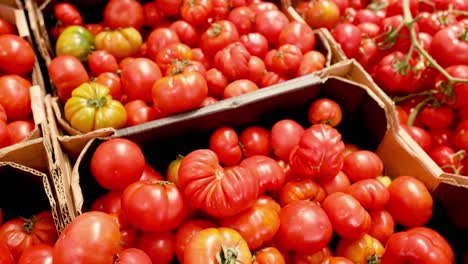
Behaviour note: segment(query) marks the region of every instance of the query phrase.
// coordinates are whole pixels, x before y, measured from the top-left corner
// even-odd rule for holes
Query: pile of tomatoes
[[[253,91],[322,69],[326,64],[326,57],[316,48],[316,34],[305,23],[291,22],[275,3],[263,1],[226,0],[180,1],[151,1],[143,4],[135,0],[111,0],[105,4],[100,23],[86,23],[75,6],[69,3],[56,3],[53,12],[59,24],[51,28],[56,56],[48,66],[49,77],[55,88],[56,93],[64,105],[64,117],[72,127],[84,133],[104,127],[120,128],[143,123],[163,117],[196,109],[229,98]]]
[[[31,98],[30,99],[31,75],[35,62],[35,53],[29,42],[17,35],[16,27],[5,20],[0,18],[0,48],[2,51],[0,54],[0,148],[6,147],[22,141],[28,137],[35,128],[35,125],[32,119]]]
[[[454,263],[454,254],[450,245],[437,231],[423,226],[432,218],[433,202],[431,195],[422,182],[410,176],[401,176],[394,179],[384,176],[384,163],[375,153],[344,142],[337,128],[342,118],[342,108],[332,99],[320,98],[308,105],[307,121],[304,125],[293,119],[279,119],[270,127],[251,125],[240,130],[232,127],[220,127],[211,132],[204,148],[193,149],[169,163],[164,176],[155,171],[140,147],[128,139],[116,138],[101,142],[91,155],[89,166],[93,179],[105,191],[91,204],[87,211],[76,218],[62,232],[53,249],[54,264],[67,263],[71,259],[81,263],[175,263],[249,263],[296,263]],[[83,189],[92,187],[83,185]]]
[[[395,100],[401,125],[409,134],[445,172],[468,175],[466,152],[468,148],[468,110],[468,2],[456,0],[409,1],[408,11],[414,20],[404,19],[403,0],[377,0],[370,2],[358,0],[322,0],[320,1],[302,1],[296,6],[297,10],[312,27],[324,26],[331,30],[334,38],[341,46],[347,57],[356,59],[372,76],[377,84]],[[452,77],[464,79],[464,83],[455,81],[451,83],[433,64],[434,60]],[[425,52],[424,56],[413,44],[416,40]],[[322,16],[321,24],[317,24],[317,13]],[[410,32],[415,32],[413,40]]]

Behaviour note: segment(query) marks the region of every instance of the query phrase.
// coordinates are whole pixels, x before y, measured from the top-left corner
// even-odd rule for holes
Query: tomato
[[[286,183],[282,188],[280,194],[280,203],[282,207],[295,201],[303,200],[314,201],[319,203],[323,202],[327,194],[323,188],[313,181],[309,179],[304,179],[300,180],[293,180]]]
[[[208,94],[214,97],[219,98],[223,94],[224,90],[228,83],[228,81],[222,72],[215,68],[210,68],[206,73],[206,80],[208,87]]]
[[[455,148],[460,149],[468,149],[466,148],[468,145],[468,138],[466,135],[466,134],[468,130],[468,121],[464,120],[460,122],[459,122],[456,127],[454,133],[453,140],[453,144]]]
[[[109,72],[116,73],[119,67],[116,59],[112,54],[105,50],[98,50],[93,52],[92,52],[88,58],[88,59],[87,63],[92,75],[97,76],[105,72]]]
[[[271,152],[270,134],[269,131],[262,127],[256,126],[249,126],[241,132],[239,140],[243,150],[244,156],[248,157],[256,155],[262,155],[269,156]]]
[[[151,232],[162,232],[176,229],[184,220],[187,212],[187,204],[182,194],[174,183],[163,181],[159,182],[145,181],[137,181],[127,187],[123,193],[122,198],[122,210],[128,222],[133,226],[140,230]]]
[[[384,209],[389,199],[389,192],[386,186],[377,179],[365,179],[357,181],[353,184],[347,189],[347,193],[350,194],[359,201],[362,206],[367,210],[379,210]]]
[[[77,58],[81,61],[86,61],[89,55],[94,48],[94,36],[85,28],[82,26],[74,25],[72,26],[68,26],[59,36],[55,45],[55,52],[57,56],[64,55],[69,55],[73,56]]]
[[[52,264],[53,262],[53,246],[45,244],[38,244],[25,249],[18,261],[18,264]]]
[[[246,241],[250,250],[254,250],[260,247],[264,243],[272,240],[278,229],[280,224],[279,215],[281,208],[270,196],[260,196],[254,204],[248,209],[238,214],[222,219],[221,224],[222,226],[231,228],[237,231]]]
[[[343,172],[347,175],[351,182],[356,182],[360,180],[366,179],[370,179],[374,178],[383,174],[384,165],[380,157],[373,152],[366,150],[358,150],[346,156],[344,160],[343,168]]]
[[[123,89],[130,100],[135,100],[140,99],[147,103],[152,103],[152,88],[154,83],[162,78],[162,74],[158,65],[149,59],[145,58],[136,58],[126,64],[123,68],[121,74],[121,80]]]
[[[388,5],[386,9],[387,16],[391,16],[396,15],[403,14],[403,0],[388,0]],[[412,15],[415,16],[417,15],[419,5],[419,1],[415,0],[411,0],[408,4],[409,4],[409,8]]]
[[[292,264],[318,264],[322,263],[323,260],[330,256],[333,256],[333,253],[329,247],[327,246],[322,249],[315,252],[307,253],[295,253],[294,255]]]
[[[144,21],[143,25],[150,28],[154,28],[161,22],[162,22],[165,17],[165,15],[157,6],[156,2],[147,2],[142,5],[143,9],[143,13]]]
[[[184,252],[187,245],[193,237],[199,232],[204,229],[215,227],[215,224],[207,220],[190,220],[183,223],[177,230],[175,236],[175,243],[176,247],[175,250],[177,258],[180,263],[184,263]]]
[[[213,0],[213,13],[212,17],[216,20],[220,20],[225,19],[228,17],[229,12],[233,9],[237,7],[243,6],[247,5],[245,0]]]
[[[32,122],[28,121],[18,120],[19,121],[15,121],[11,122],[7,125],[10,136],[10,143],[13,144],[19,143],[29,137],[31,133],[35,128],[35,124]]]
[[[311,5],[305,12],[305,19],[307,23],[314,29],[319,28],[325,28],[330,29],[334,27],[339,21],[340,17],[340,12],[339,8],[336,3],[330,0],[320,0]]]
[[[168,27],[171,29],[176,33],[181,42],[191,47],[195,47],[198,42],[199,36],[199,34],[197,30],[194,26],[187,22],[183,20],[176,20]]]
[[[159,9],[165,14],[169,16],[174,16],[178,14],[182,3],[182,0],[161,0],[156,2],[158,9]]]
[[[406,231],[395,233],[389,239],[386,245],[386,249],[381,259],[381,264],[393,263],[391,264],[409,263],[426,263],[430,264],[434,263],[445,264],[454,263],[454,254],[452,249],[445,239],[445,238],[435,231],[429,228],[423,227],[416,227]]]
[[[201,104],[200,107],[204,107],[218,102],[219,100],[213,97],[208,96],[208,97],[205,98]]]
[[[149,56],[151,59],[155,59],[158,52],[163,48],[170,45],[171,44],[180,42],[177,32],[170,28],[166,27],[158,27],[160,28],[155,28],[149,35],[147,39],[147,47]]]
[[[369,214],[359,202],[359,201],[352,196],[348,194],[340,192],[334,192],[326,197],[322,205],[323,210],[326,212],[329,218],[335,232],[343,238],[357,238],[370,229],[371,225],[371,219]]]
[[[278,73],[271,71],[266,71],[263,76],[262,80],[261,81],[261,86],[262,88],[267,87],[283,82],[287,81],[288,79],[287,77],[279,73]]]
[[[10,135],[7,124],[3,121],[0,121],[0,148],[6,147],[11,145]]]
[[[411,69],[407,70],[398,63],[402,63],[405,56],[402,52],[397,51],[389,54],[382,58],[375,67],[374,76],[373,76],[377,84],[379,84],[384,91],[388,93],[396,93],[400,92],[404,90],[406,86],[412,83],[414,78],[414,73]],[[414,63],[412,59],[410,59],[409,66],[413,65]]]
[[[135,28],[131,27],[123,28],[111,31],[104,31],[97,34],[95,38],[94,43],[97,49],[101,50],[105,50],[112,54],[118,60],[135,55],[139,50],[143,40],[141,35]],[[112,0],[115,1],[125,1],[123,0]]]
[[[100,74],[99,75],[94,81],[103,85],[109,88],[109,94],[113,99],[117,100],[121,100],[122,96],[122,92],[120,76],[115,73],[111,72],[104,72]]]
[[[431,140],[434,144],[434,146],[441,145],[453,146],[452,145],[454,133],[451,129],[431,129],[427,131],[431,138]]]
[[[361,9],[356,12],[353,22],[354,25],[358,25],[364,23],[369,23],[380,24],[382,20],[378,15],[377,12],[370,9],[364,8],[366,9]]]
[[[322,99],[315,100],[309,107],[308,115],[308,119],[311,124],[316,124],[320,123],[328,125],[335,127],[340,123],[342,118],[342,114],[341,107],[335,101],[325,98],[320,98]]]
[[[261,249],[257,251],[256,251],[253,257],[253,260],[252,264],[286,264],[284,257],[278,249],[274,247],[265,247]]]
[[[91,204],[90,211],[99,211],[103,212],[117,216],[119,223],[122,228],[126,223],[125,218],[121,212],[121,203],[122,193],[119,191],[110,191],[100,196]]]
[[[421,32],[429,33],[432,36],[436,34],[440,30],[447,27],[447,26],[455,24],[457,21],[456,16],[445,11],[438,11],[433,13],[427,12],[422,12],[418,15],[420,18],[418,21],[419,28]]]
[[[105,30],[105,27],[101,24],[92,23],[89,23],[82,25],[94,36],[101,32]]]
[[[379,61],[381,53],[378,49],[377,45],[374,39],[370,38],[362,38],[361,43],[357,53],[354,55],[354,59],[358,61],[368,72],[372,72],[373,70],[374,65]]]
[[[286,177],[284,173],[281,168],[276,161],[269,157],[261,155],[253,155],[243,160],[239,165],[249,170],[254,177],[257,178],[259,186],[259,193],[263,193],[265,191],[279,191],[284,182]]]
[[[235,80],[247,78],[249,71],[248,67],[249,61],[251,56],[246,48],[239,42],[235,42],[230,44],[223,48],[215,54],[213,62],[215,67],[221,71],[228,80]]]
[[[293,44],[284,44],[277,49],[273,49],[268,52],[265,56],[265,64],[268,70],[276,72],[282,74],[286,76],[294,76],[296,73],[302,61],[303,55],[299,47]]]
[[[149,257],[153,263],[168,264],[173,260],[175,252],[175,235],[171,232],[165,232],[155,233],[143,232],[139,234],[136,242],[135,247],[140,249],[144,251]]]
[[[373,38],[377,37],[380,31],[380,28],[378,24],[372,23],[362,23],[357,25],[357,28],[360,30],[362,37],[360,41],[362,44],[362,38]],[[421,36],[422,33],[421,32],[419,36]],[[355,55],[357,53],[356,51]]]
[[[256,14],[257,15],[264,12],[272,10],[279,10],[278,6],[275,3],[271,2],[256,0],[248,0],[247,3],[248,7],[252,9]]]
[[[360,149],[357,145],[350,143],[345,143],[345,151],[343,153],[343,157],[345,158],[350,154],[356,151],[360,150]]]
[[[261,34],[256,32],[252,32],[241,36],[239,40],[244,46],[247,49],[251,56],[256,56],[260,58],[264,58],[268,50],[268,41],[265,36]]]
[[[133,27],[137,30],[139,30],[143,27],[144,19],[143,6],[139,2],[135,0],[110,0],[106,5],[103,11],[104,24],[105,24],[112,29],[124,28],[129,27]]]
[[[318,51],[313,50],[303,54],[302,60],[300,64],[297,72],[297,76],[301,76],[305,75],[321,70],[325,67],[326,62],[326,58],[325,57],[322,53]]]
[[[210,16],[211,16],[213,9],[213,5],[212,0],[183,0],[180,9],[180,14],[183,19],[192,25],[197,26],[201,26],[207,23]]]
[[[10,74],[25,75],[32,72],[35,62],[35,55],[34,51],[29,42],[22,38],[16,35],[8,34],[0,35],[0,46],[2,50],[0,54],[0,70],[5,73]]]
[[[253,81],[246,79],[240,79],[232,82],[228,84],[224,90],[222,99],[225,99],[242,95],[251,92],[258,90],[260,88]]]
[[[340,23],[333,29],[332,34],[334,38],[340,45],[343,51],[348,58],[353,58],[358,51],[360,46],[361,40],[361,30],[356,26],[352,24],[348,23]]]
[[[410,136],[424,151],[429,152],[432,145],[432,140],[430,136],[426,130],[416,126],[409,126],[403,125],[401,126]]]
[[[304,133],[304,128],[300,124],[293,120],[289,119],[284,119],[277,122],[272,126],[270,135],[271,139],[271,145],[275,156],[282,160],[289,161],[289,157],[292,150],[299,142],[303,133]]]
[[[72,56],[68,55],[64,55],[53,58],[48,67],[48,73],[49,77],[55,88],[57,95],[64,104],[71,95],[71,92],[77,87],[83,83],[88,81],[89,77],[87,72],[82,63],[76,58]]]
[[[455,173],[459,170],[461,166],[461,162],[460,160],[455,153],[455,151],[450,147],[442,145],[438,145],[438,146],[433,147],[428,154],[433,159],[435,163],[441,167],[445,172],[450,173]]]
[[[459,109],[464,107],[468,105],[468,101],[466,96],[468,96],[468,83],[454,83],[452,89],[453,89],[451,93],[447,94],[448,98],[447,103],[455,109]],[[448,73],[453,77],[464,79],[468,79],[468,65],[453,65],[445,69],[447,73]],[[436,87],[440,89],[444,89],[444,86],[447,82],[445,78],[439,73],[435,80]],[[451,98],[453,92],[454,98]]]
[[[72,91],[72,96],[67,101],[64,107],[65,118],[70,123],[72,127],[84,133],[86,133],[97,129],[111,127],[116,129],[121,128],[125,125],[127,116],[123,105],[118,101],[112,99],[109,95],[109,89],[101,84],[95,83],[84,83]]]
[[[468,55],[465,54],[468,52],[468,39],[466,31],[468,30],[461,25],[453,25],[439,31],[434,35],[432,40],[430,49],[430,53],[437,61],[441,66],[446,67],[453,65],[464,64],[468,64]]]
[[[343,238],[339,240],[336,251],[336,255],[344,257],[352,261],[357,264],[366,264],[373,260],[379,260],[384,252],[384,246],[376,239],[372,237],[367,234],[364,234],[357,238]]]
[[[232,166],[238,164],[241,160],[243,156],[242,150],[239,144],[239,139],[237,133],[233,128],[227,127],[220,127],[215,130],[210,137],[209,148],[216,153],[221,164],[228,166]]]
[[[327,194],[330,194],[336,192],[344,192],[348,189],[351,184],[347,176],[341,170],[333,179],[326,181],[321,181],[320,183],[321,187],[325,190]]]
[[[280,214],[280,227],[276,235],[275,239],[281,247],[287,250],[293,250],[297,252],[304,253],[315,252],[322,249],[327,246],[331,239],[333,233],[332,226],[328,217],[324,210],[315,202],[302,200],[300,201],[295,201],[282,208]]]
[[[403,27],[398,33],[398,38],[394,39],[389,38],[388,35],[394,30],[401,26],[404,20],[402,15],[396,15],[392,16],[388,16],[382,20],[381,25],[380,37],[376,39],[379,48],[385,50],[390,49],[393,51],[399,51],[404,53],[408,52],[411,45],[410,33],[408,27]],[[417,23],[414,23],[414,29],[417,36],[419,33],[419,27]]]
[[[156,56],[155,61],[163,72],[166,72],[168,68],[172,65],[174,61],[183,60],[192,60],[192,52],[189,46],[182,43],[173,43],[163,48],[158,52]]]
[[[120,264],[138,264],[136,263],[143,264],[151,264],[152,262],[149,256],[143,251],[139,249],[135,248],[131,248],[124,250],[119,253],[119,254],[116,261],[113,263]]]
[[[276,45],[279,41],[279,37],[284,28],[286,28],[290,22],[287,16],[279,10],[269,10],[267,11],[258,13],[255,19],[254,28],[254,32],[257,32],[265,36],[268,41],[271,45]]]
[[[252,32],[256,14],[253,10],[246,6],[241,6],[233,9],[229,12],[227,19],[233,23],[236,27],[240,36],[244,35],[249,33]]]
[[[250,80],[257,84],[257,86],[261,85],[262,80],[264,75],[266,71],[266,67],[264,61],[258,57],[254,56],[251,56],[249,61],[248,68],[249,71],[248,78]]]
[[[4,19],[1,19],[0,17],[0,35],[4,35],[8,34],[15,35],[17,34],[17,30],[16,27]]]
[[[16,218],[6,221],[0,228],[0,243],[6,244],[14,258],[18,260],[24,250],[32,246],[43,243],[49,245],[53,245],[57,239],[57,233],[51,211],[43,211],[28,219],[24,218]]]
[[[0,259],[1,263],[8,264],[16,264],[15,260],[9,249],[7,245],[3,243],[0,243]]]
[[[83,20],[77,8],[73,5],[69,3],[61,2],[63,3],[58,3],[53,6],[54,10],[53,11],[54,15],[58,22],[58,24],[66,26],[73,25],[81,25],[83,24]]]
[[[201,149],[190,152],[182,161],[179,168],[179,180],[183,190],[187,198],[194,207],[202,210],[212,216],[219,217],[225,217],[234,215],[250,207],[255,201],[259,193],[259,185],[257,180],[247,169],[237,166],[226,168],[221,167],[217,156],[214,152],[208,149]]]
[[[29,81],[17,75],[5,75],[0,77],[0,104],[4,107],[6,115],[10,121],[25,119],[31,114],[31,103],[29,91],[31,84]]]
[[[125,105],[125,109],[127,113],[127,119],[126,126],[132,126],[145,123],[154,120],[158,118],[156,110],[151,107],[147,106],[145,102],[141,100],[135,100],[129,102]]]
[[[200,39],[199,46],[202,50],[208,57],[212,57],[219,51],[228,45],[235,42],[239,40],[239,34],[235,25],[231,21],[227,20],[219,20],[219,21],[212,23],[208,29],[203,32]]]
[[[327,257],[320,263],[323,264],[355,264],[355,263],[348,259],[343,257]]]
[[[148,163],[146,163],[142,174],[140,180],[146,180],[161,181],[163,180],[163,176],[158,172]]]
[[[329,180],[336,176],[343,166],[343,158],[342,154],[344,150],[344,144],[341,138],[341,134],[334,128],[327,125],[320,124],[316,124],[305,130],[297,146],[292,151],[290,155],[289,161],[291,168],[302,176],[323,181]]]
[[[143,172],[145,165],[145,158],[139,146],[129,140],[115,138],[117,139],[111,139],[100,144],[93,154],[90,165],[92,173],[98,183],[104,188],[111,190],[117,190],[122,191],[132,183],[139,180]]]
[[[54,247],[53,254],[53,264],[69,263],[70,259],[83,263],[113,263],[114,257],[119,248],[120,236],[119,227],[117,222],[113,216],[100,212],[87,212],[77,217],[63,230]],[[88,253],[93,252],[93,254]]]
[[[370,215],[372,223],[371,228],[368,233],[371,236],[379,241],[383,245],[385,245],[388,239],[394,232],[395,224],[391,215],[388,211],[384,210],[375,210],[370,212]]]
[[[307,24],[295,21],[289,23],[286,27],[284,27],[279,36],[278,44],[281,46],[287,44],[291,44],[295,45],[300,49],[303,54],[310,51],[314,49],[316,40],[315,39],[315,35],[313,31]]]

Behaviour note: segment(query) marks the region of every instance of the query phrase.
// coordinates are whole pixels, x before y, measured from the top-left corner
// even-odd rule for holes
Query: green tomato
[[[70,55],[75,57],[82,61],[86,61],[89,55],[94,49],[94,35],[85,28],[81,26],[74,25],[66,28],[59,36],[56,43],[56,55]]]

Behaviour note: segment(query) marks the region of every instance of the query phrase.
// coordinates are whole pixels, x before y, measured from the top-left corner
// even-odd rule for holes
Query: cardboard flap
[[[47,166],[48,162],[44,146],[42,142],[43,138],[38,138],[20,143],[4,148],[0,149],[0,162],[7,162],[5,161],[21,164],[26,167],[32,168],[39,171],[46,173],[48,170]]]
[[[447,184],[466,189],[468,195],[468,177],[463,175],[459,175],[446,173],[442,173],[440,176],[440,178],[441,182]]]
[[[43,91],[39,86],[35,85],[33,85],[30,89],[31,106],[33,115],[33,118],[36,125],[43,124],[47,123],[46,122],[46,117],[44,103],[44,96]]]

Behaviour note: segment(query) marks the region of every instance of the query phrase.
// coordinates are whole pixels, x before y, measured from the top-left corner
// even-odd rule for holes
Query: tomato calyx
[[[22,228],[27,234],[31,233],[34,227],[35,223],[37,220],[35,216],[32,217],[28,219],[28,218],[19,217],[25,222],[22,224]]]
[[[235,248],[229,248],[223,245],[221,247],[221,251],[216,254],[216,259],[218,264],[235,264],[237,263],[238,253]]]
[[[192,63],[190,61],[185,59],[183,60],[174,59],[171,63],[171,64],[175,66],[171,69],[170,74],[172,76],[182,73],[184,68]]]
[[[367,9],[369,9],[373,11],[378,11],[383,9],[387,7],[388,7],[388,2],[384,1],[372,1],[367,7]]]
[[[377,255],[378,254],[374,254],[367,257],[367,263],[370,264],[380,264],[380,262],[381,256]]]
[[[388,50],[392,48],[395,44],[398,38],[404,37],[399,34],[399,33],[401,29],[402,29],[404,24],[402,24],[395,28],[393,26],[389,26],[388,30],[385,32],[381,34],[374,37],[374,40],[378,40],[382,38],[384,39],[381,41],[376,41],[377,47],[382,50]]]
[[[100,108],[104,106],[107,102],[108,100],[107,96],[102,96],[104,97],[88,99],[87,102],[87,106],[89,107],[96,108]]]
[[[463,41],[468,41],[468,28],[465,28],[463,32],[458,36],[459,39]]]
[[[220,24],[216,23],[212,23],[209,30],[207,32],[207,36],[210,37],[215,37],[221,34],[222,28]]]

